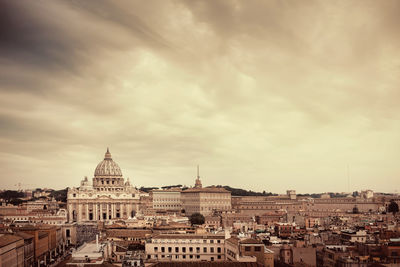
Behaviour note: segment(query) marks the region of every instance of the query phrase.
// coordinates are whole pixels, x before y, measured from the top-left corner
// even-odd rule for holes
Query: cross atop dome
[[[109,151],[109,149],[107,146],[107,150],[105,154],[105,159],[104,157],[105,161],[107,159],[112,159],[111,154]]]

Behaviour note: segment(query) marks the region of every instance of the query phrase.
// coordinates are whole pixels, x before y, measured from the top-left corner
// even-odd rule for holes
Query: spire
[[[202,184],[200,180],[199,169],[199,165],[197,165],[197,179],[195,180],[195,184],[194,188],[202,188]]]
[[[105,154],[105,158],[103,159],[112,159],[111,154],[109,151],[109,149],[107,146],[107,150]]]

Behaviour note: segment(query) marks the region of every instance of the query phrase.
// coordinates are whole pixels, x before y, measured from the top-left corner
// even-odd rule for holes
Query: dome
[[[111,153],[110,153],[108,148],[107,147],[107,152],[105,153],[105,157],[103,161],[98,164],[95,170],[94,175],[96,177],[106,177],[104,178],[114,177],[118,178],[122,177],[122,173],[120,168],[117,163],[116,163],[112,160]]]

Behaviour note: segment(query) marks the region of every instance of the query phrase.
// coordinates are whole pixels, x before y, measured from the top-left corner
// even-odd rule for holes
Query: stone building
[[[24,265],[24,238],[14,235],[7,234],[5,235],[1,234],[0,237],[0,266],[4,266],[23,267]]]
[[[233,261],[248,262],[252,262],[256,261],[266,267],[274,267],[274,252],[266,248],[261,240],[249,239],[240,240],[240,239],[236,237],[232,237],[226,240],[226,248],[225,246],[227,260]]]
[[[231,192],[224,188],[212,186],[203,188],[200,180],[200,176],[198,174],[194,187],[185,190],[181,192],[182,206],[185,211],[187,216],[189,216],[194,213],[200,213],[205,216],[210,215],[217,211],[231,211]]]
[[[134,216],[139,207],[140,196],[139,191],[130,184],[129,179],[125,182],[120,168],[112,159],[111,154],[107,148],[104,159],[97,166],[94,173],[94,177],[91,185],[86,177],[81,182],[81,186],[77,188],[68,189],[67,199],[68,215],[68,221],[71,222],[105,221],[110,220],[127,219]]]
[[[145,249],[148,260],[165,261],[220,261],[225,260],[225,254],[224,250],[225,242],[225,235],[211,234],[205,234],[201,235],[193,234],[160,234],[154,236],[146,242]]]
[[[39,227],[29,226],[25,226],[27,227],[22,227],[18,228],[19,232],[23,232],[31,235],[35,238],[33,239],[34,245],[34,252],[35,266],[39,266],[42,264],[46,265],[48,262],[50,258],[50,253],[49,249],[51,240],[47,231],[42,231]]]
[[[24,239],[24,267],[29,267],[34,266],[34,241],[34,236],[30,234],[22,232],[17,232],[14,234]]]
[[[162,210],[180,212],[182,208],[181,195],[181,191],[183,191],[179,188],[169,188],[171,189],[157,190],[153,190],[151,191],[153,203],[153,209],[156,210]]]

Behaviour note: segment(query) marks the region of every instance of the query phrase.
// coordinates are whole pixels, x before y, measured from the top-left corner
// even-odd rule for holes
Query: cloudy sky
[[[21,183],[23,188],[49,187],[58,189],[76,186],[85,175],[92,179],[95,167],[103,159],[107,146],[124,174],[137,186],[159,186],[173,184],[193,185],[196,174],[196,165],[200,164],[203,185],[227,185],[259,191],[284,192],[287,188],[303,192],[351,191],[365,189],[394,192],[400,188],[400,1],[295,1],[291,0],[271,1],[109,1],[102,0],[26,1],[0,0],[0,188],[17,188],[16,184]]]

